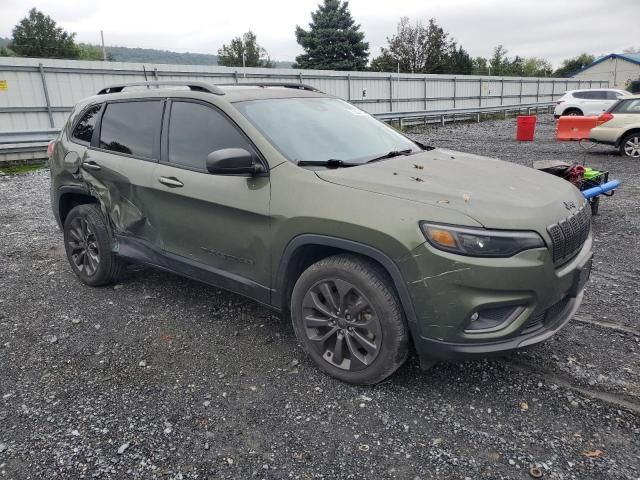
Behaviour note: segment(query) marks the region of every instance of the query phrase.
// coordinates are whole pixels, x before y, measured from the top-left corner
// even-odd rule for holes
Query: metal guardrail
[[[380,120],[389,121],[398,120],[401,124],[408,120],[425,120],[431,118],[439,118],[442,123],[445,123],[445,118],[450,117],[452,120],[468,118],[474,115],[479,123],[481,114],[496,113],[521,112],[523,110],[530,114],[531,110],[537,111],[540,109],[550,109],[556,102],[539,102],[535,103],[506,105],[487,106],[468,108],[464,108],[433,110],[402,112],[392,112],[377,114],[373,115]]]
[[[51,141],[57,136],[60,131],[60,129],[51,128],[53,129],[28,130],[18,131],[8,131],[0,132],[0,144],[11,144],[34,143],[42,143]]]

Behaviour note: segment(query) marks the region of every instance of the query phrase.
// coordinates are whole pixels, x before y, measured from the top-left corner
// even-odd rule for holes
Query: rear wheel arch
[[[623,139],[630,135],[631,134],[640,134],[640,127],[636,127],[638,128],[632,128],[626,131],[621,135],[620,136],[616,143],[616,146],[619,146]]]
[[[275,307],[288,314],[289,302],[296,281],[307,268],[318,261],[331,256],[343,253],[348,253],[364,257],[379,267],[381,272],[388,278],[393,286],[402,306],[406,318],[411,331],[415,324],[416,318],[410,296],[401,273],[394,261],[383,252],[373,247],[358,242],[327,236],[311,234],[305,234],[294,238],[286,247],[280,261],[274,283],[275,289],[272,301]]]
[[[99,203],[98,199],[82,189],[78,188],[66,189],[61,187],[59,194],[57,203],[60,220],[63,225],[68,214],[74,207],[84,204],[97,204]]]
[[[631,128],[623,133],[618,140],[615,147],[619,148],[620,152],[622,156],[626,156],[624,150],[624,146],[625,142],[627,142],[629,138],[636,137],[640,137],[640,128]],[[632,158],[637,158],[636,156]]]
[[[563,111],[562,116],[566,116],[573,115],[581,116],[584,115],[583,111],[580,109],[576,107],[570,107],[568,108],[567,108]]]

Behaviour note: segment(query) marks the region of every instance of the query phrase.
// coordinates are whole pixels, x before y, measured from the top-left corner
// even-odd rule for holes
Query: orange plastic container
[[[533,141],[535,134],[535,129],[537,118],[535,115],[529,115],[525,116],[518,116],[517,118],[516,141]]]
[[[597,116],[561,116],[558,120],[556,127],[556,137],[558,141],[577,141],[587,139],[589,138],[589,134],[591,129],[597,126]]]

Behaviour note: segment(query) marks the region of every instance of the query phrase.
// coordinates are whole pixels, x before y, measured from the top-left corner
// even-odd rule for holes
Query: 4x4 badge
[[[568,201],[570,202],[564,202],[564,205],[567,210],[576,209],[576,206],[574,202],[572,201]]]

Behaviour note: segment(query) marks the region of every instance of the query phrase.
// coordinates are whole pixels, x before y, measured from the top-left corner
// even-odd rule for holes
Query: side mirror
[[[209,154],[206,163],[207,171],[212,174],[227,175],[245,174],[256,175],[264,172],[264,166],[256,161],[255,157],[245,149],[237,148],[227,148],[214,151]]]

